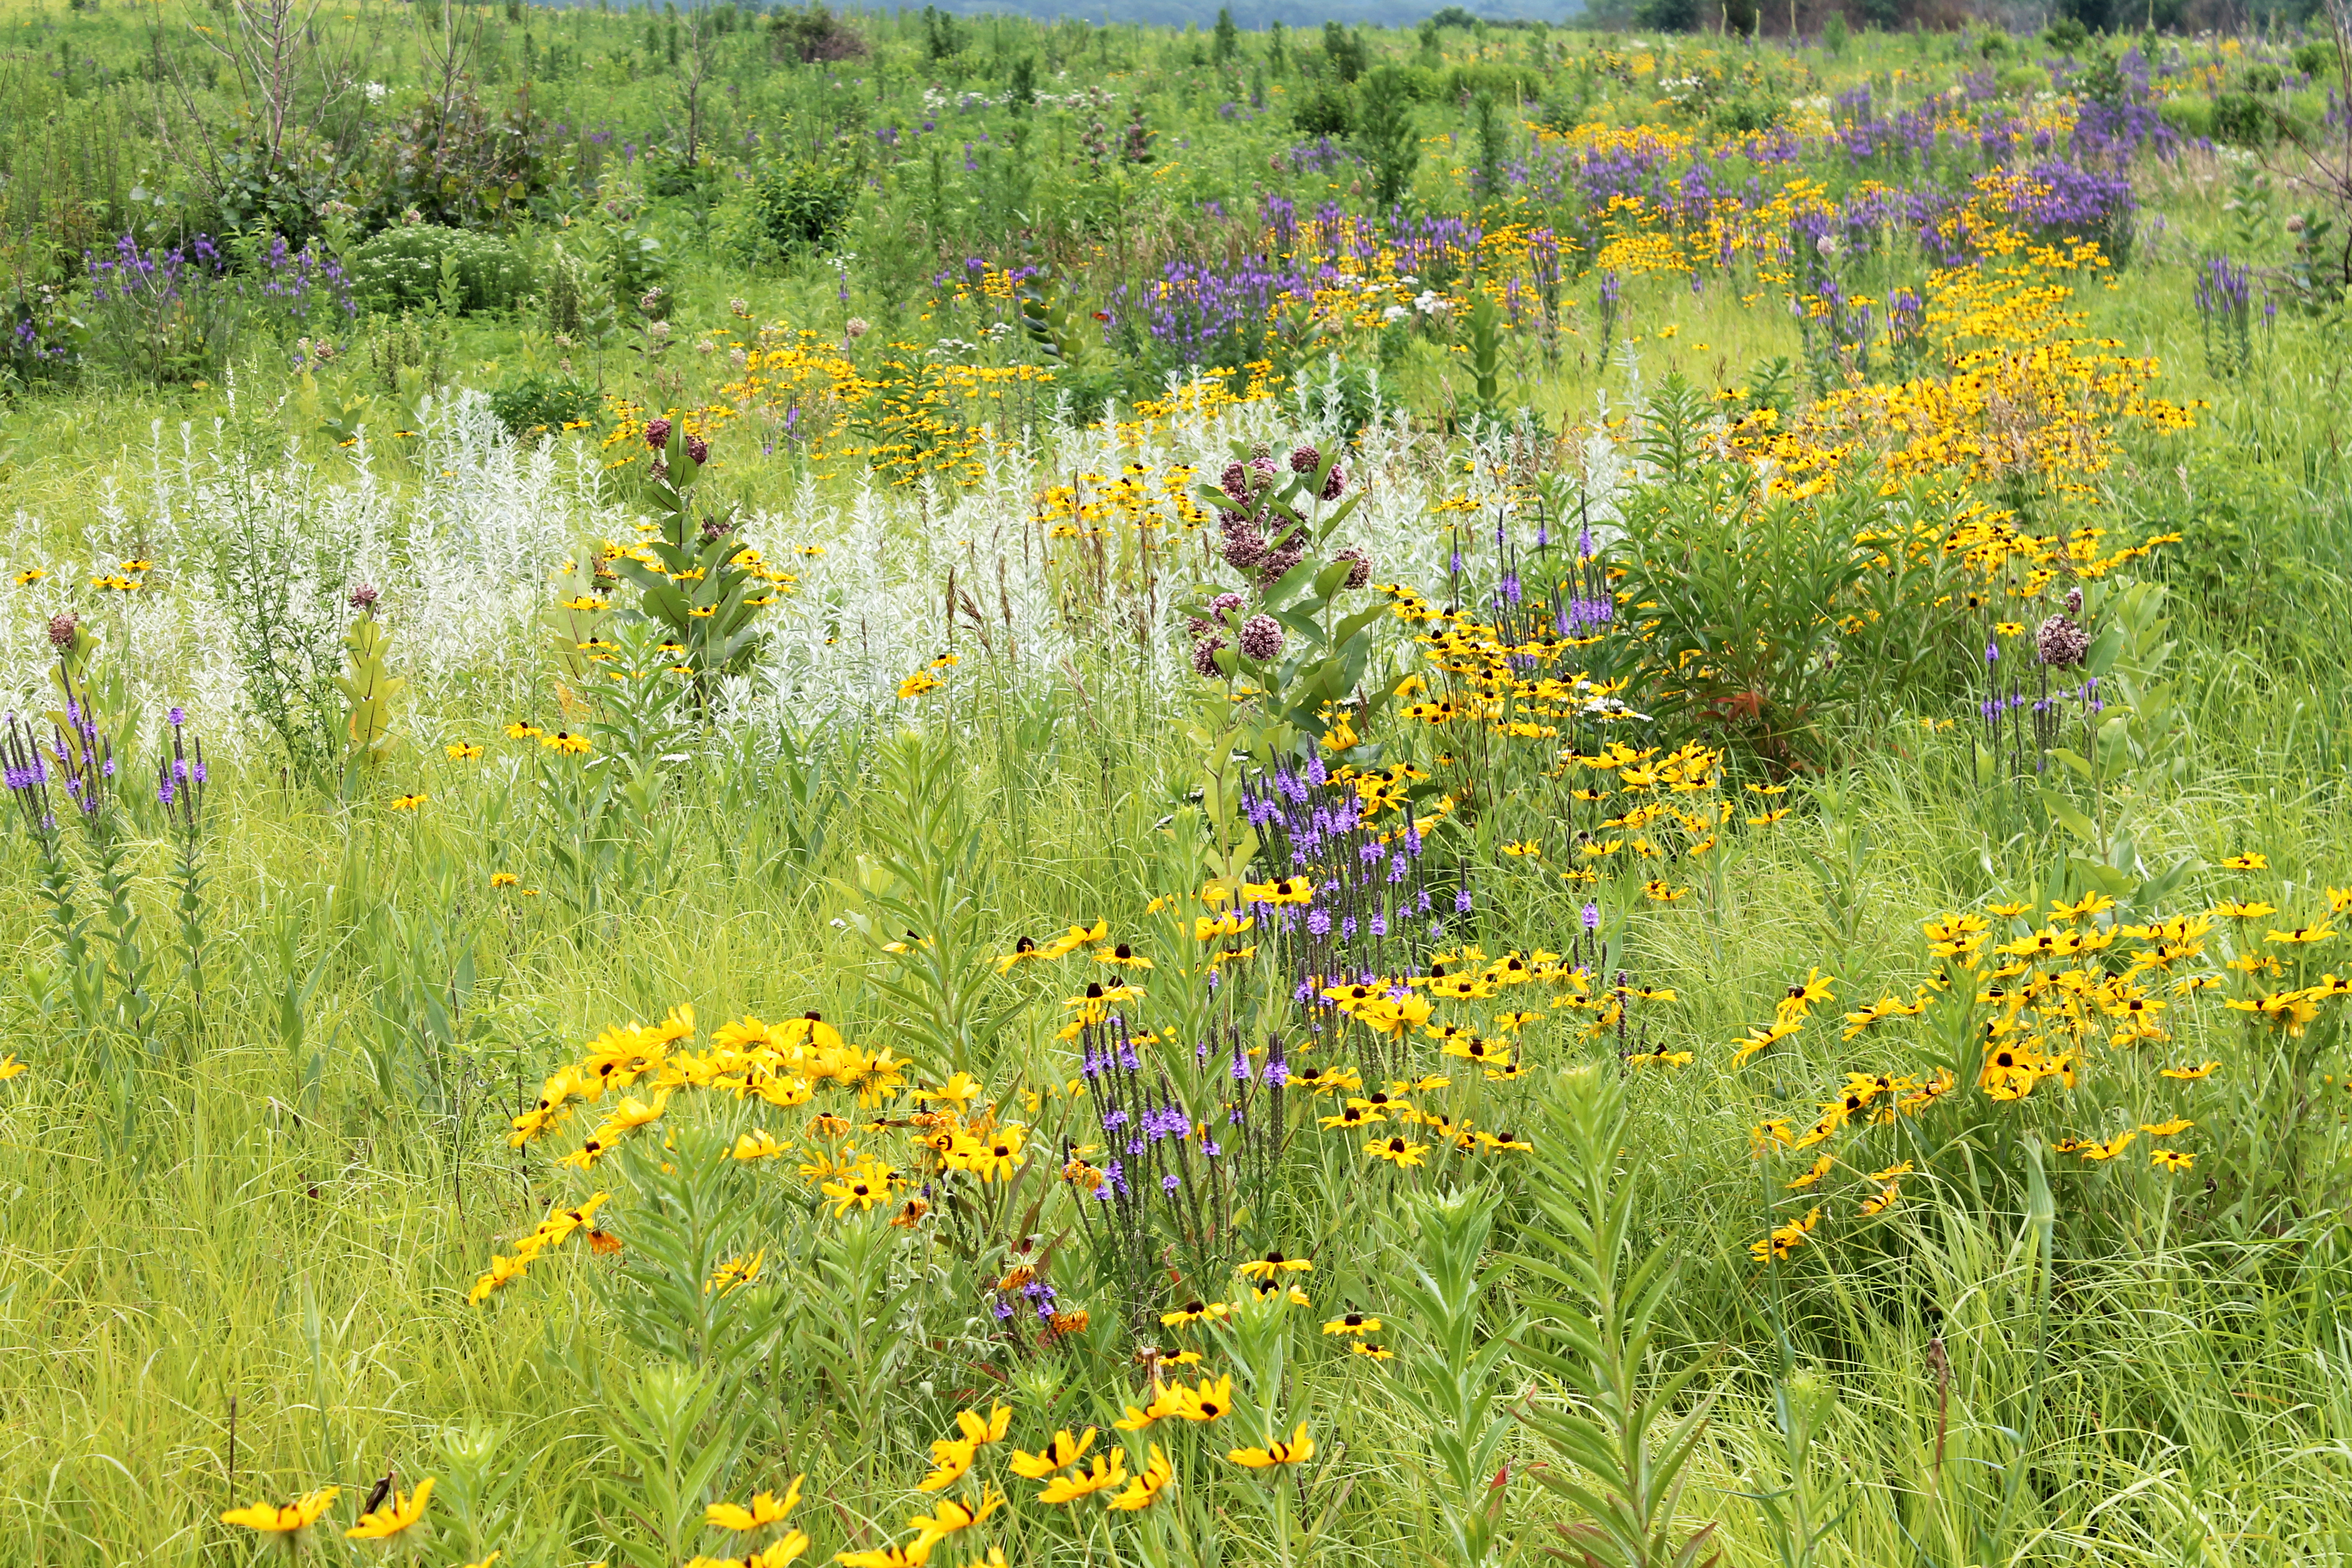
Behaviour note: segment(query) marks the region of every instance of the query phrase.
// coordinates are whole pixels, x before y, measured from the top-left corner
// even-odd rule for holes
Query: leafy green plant
[[[513,246],[496,237],[428,224],[389,227],[360,246],[352,257],[351,271],[354,293],[372,309],[392,310],[446,306],[457,311],[474,313],[510,310],[533,285],[529,263]]]
[[[886,751],[881,765],[898,847],[858,857],[854,879],[835,883],[850,902],[846,915],[876,956],[887,963],[869,982],[900,1009],[899,1023],[916,1047],[917,1058],[936,1070],[963,1070],[990,1058],[1001,1026],[1016,1004],[990,999],[995,982],[989,961],[998,944],[977,898],[980,826],[967,809],[958,778],[962,758],[942,737],[900,735]]]
[[[491,410],[511,436],[522,437],[553,433],[575,426],[593,426],[602,414],[602,398],[593,386],[568,376],[532,373],[498,386],[490,395]]]
[[[1439,1510],[1452,1551],[1447,1560],[1472,1568],[1498,1560],[1503,1545],[1495,1538],[1503,1496],[1491,1481],[1512,1426],[1505,1404],[1503,1361],[1528,1327],[1525,1317],[1486,1321],[1507,1268],[1485,1259],[1500,1194],[1484,1187],[1422,1200],[1408,1209],[1399,1264],[1389,1269],[1386,1286],[1395,1311],[1406,1321],[1402,1369],[1391,1385],[1402,1404],[1423,1418],[1436,1464]]]
[[[1699,406],[1691,387],[1679,375],[1669,377],[1649,411],[1643,450],[1659,478],[1624,500],[1620,590],[1648,633],[1639,648],[1645,662],[1643,701],[1712,740],[1735,739],[1778,770],[1816,767],[1822,752],[1822,724],[1849,686],[1849,671],[1837,645],[1836,619],[1866,565],[1841,516],[1827,507],[1767,495],[1754,468],[1703,455],[1696,442]]]
[[[389,658],[393,634],[376,616],[377,589],[363,584],[352,595],[352,605],[358,611],[346,634],[347,668],[334,682],[344,697],[344,762],[347,784],[362,770],[375,769],[390,756],[397,743],[391,704],[406,682],[391,672]]]
[[[1544,1103],[1530,1192],[1542,1219],[1522,1233],[1535,1247],[1516,1261],[1538,1285],[1527,1298],[1533,1323],[1522,1350],[1529,1364],[1556,1383],[1559,1403],[1528,1403],[1521,1417],[1566,1467],[1529,1470],[1536,1481],[1581,1510],[1583,1520],[1556,1526],[1572,1555],[1592,1568],[1685,1568],[1720,1556],[1709,1547],[1715,1523],[1686,1530],[1678,1512],[1711,1400],[1683,1403],[1708,1365],[1702,1358],[1661,1376],[1650,1366],[1656,1317],[1675,1279],[1671,1256],[1662,1248],[1635,1258],[1633,1187],[1622,1167],[1630,1119],[1622,1080],[1590,1066],[1559,1074]]]
[[[695,503],[694,486],[709,450],[702,439],[667,419],[657,419],[647,429],[648,443],[657,455],[648,481],[650,496],[662,511],[658,531],[635,552],[618,554],[610,563],[616,575],[639,588],[637,613],[664,627],[689,681],[697,712],[708,717],[719,678],[746,666],[760,642],[759,611],[772,595],[758,556],[735,537],[733,521],[700,512]]]

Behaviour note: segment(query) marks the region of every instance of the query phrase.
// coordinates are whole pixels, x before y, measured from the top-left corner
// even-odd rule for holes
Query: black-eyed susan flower
[[[1305,1423],[1301,1422],[1286,1440],[1269,1440],[1264,1447],[1239,1447],[1229,1450],[1226,1457],[1232,1462],[1255,1470],[1302,1463],[1312,1457],[1315,1447]]]
[[[1034,1453],[1014,1449],[1009,1461],[1009,1467],[1014,1475],[1026,1479],[1043,1479],[1078,1462],[1093,1446],[1097,1434],[1097,1428],[1087,1427],[1082,1436],[1074,1436],[1067,1429],[1059,1430],[1045,1446]]]
[[[435,1483],[432,1477],[421,1479],[415,1492],[404,1496],[395,1490],[375,1510],[362,1514],[352,1527],[344,1532],[349,1539],[384,1542],[415,1540],[425,1533],[423,1522],[427,1502]]]
[[[1382,1326],[1381,1319],[1352,1311],[1323,1323],[1321,1331],[1326,1335],[1346,1335],[1358,1337],[1381,1332]]]
[[[404,812],[415,811],[430,799],[429,795],[424,792],[416,792],[397,796],[389,803],[389,810]]]
[[[1393,1352],[1381,1344],[1368,1341],[1360,1341],[1351,1343],[1349,1347],[1350,1353],[1377,1361],[1394,1360]]]
[[[2221,868],[2233,870],[2261,870],[2270,868],[2265,853],[2250,851],[2237,854],[2225,858],[2218,863]]]
[[[1108,1500],[1108,1508],[1121,1511],[1140,1511],[1154,1503],[1172,1483],[1172,1467],[1167,1455],[1158,1444],[1150,1445],[1147,1465],[1119,1495]]]
[[[484,753],[481,746],[475,743],[460,742],[448,744],[445,749],[446,755],[453,760],[463,761],[472,761],[480,759]]]
[[[1417,1168],[1423,1164],[1427,1145],[1412,1142],[1402,1136],[1393,1136],[1384,1140],[1376,1139],[1367,1144],[1366,1152],[1373,1158],[1388,1162],[1401,1169]]]
[[[28,1070],[28,1064],[19,1060],[12,1052],[0,1056],[0,1081],[5,1081]]]
[[[286,1504],[255,1504],[226,1511],[221,1517],[222,1522],[269,1536],[294,1537],[306,1531],[320,1519],[340,1494],[341,1488],[331,1486],[315,1490]]]
[[[1106,1455],[1097,1455],[1092,1461],[1091,1468],[1055,1476],[1036,1495],[1035,1501],[1049,1506],[1063,1506],[1106,1490],[1122,1488],[1127,1482],[1124,1449],[1114,1447]]]
[[[914,1515],[908,1520],[908,1527],[918,1532],[910,1549],[927,1553],[943,1541],[975,1526],[1003,1505],[1005,1498],[992,1487],[984,1486],[977,1501],[948,1497],[939,1501],[929,1515]]]
[[[705,1287],[705,1294],[724,1294],[755,1280],[761,1272],[764,1258],[764,1249],[730,1259],[719,1265]]]
[[[1245,1262],[1238,1266],[1238,1271],[1247,1278],[1260,1280],[1271,1279],[1278,1275],[1313,1271],[1313,1263],[1307,1259],[1288,1258],[1279,1250],[1271,1250],[1262,1258]]]
[[[2167,1148],[2152,1150],[2151,1154],[2151,1167],[2171,1173],[2186,1173],[2194,1167],[2195,1155]]]
[[[505,728],[505,733],[510,739],[529,739],[541,737],[543,732],[540,728],[526,721],[518,721],[509,722]]]

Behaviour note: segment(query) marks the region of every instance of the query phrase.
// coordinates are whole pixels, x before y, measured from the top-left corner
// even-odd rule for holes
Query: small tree
[[[1381,207],[1392,207],[1402,201],[1418,166],[1421,152],[1407,85],[1402,70],[1386,65],[1365,79],[1358,132],[1362,153],[1374,174],[1376,200]]]

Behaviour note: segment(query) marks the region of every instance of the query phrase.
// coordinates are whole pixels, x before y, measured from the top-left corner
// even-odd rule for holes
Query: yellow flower
[[[1380,1332],[1382,1328],[1381,1320],[1359,1312],[1350,1312],[1341,1317],[1328,1321],[1321,1327],[1324,1335],[1344,1335],[1360,1336]]]
[[[795,1476],[781,1501],[771,1492],[757,1493],[748,1506],[727,1503],[713,1503],[706,1509],[706,1521],[709,1525],[737,1532],[748,1532],[784,1520],[799,1502],[804,1476]]]
[[[1153,1443],[1150,1447],[1147,1466],[1119,1495],[1109,1501],[1108,1507],[1113,1510],[1126,1511],[1140,1511],[1154,1503],[1172,1481],[1172,1468],[1168,1457],[1159,1445]]]
[[[764,1249],[730,1259],[719,1266],[705,1288],[705,1294],[716,1292],[722,1294],[757,1279],[762,1268]]]
[[[919,1548],[912,1542],[903,1547],[888,1547],[859,1551],[846,1551],[837,1553],[834,1561],[844,1568],[922,1568],[929,1554],[929,1547],[927,1543]]]
[[[1077,1462],[1091,1448],[1097,1434],[1096,1428],[1088,1427],[1082,1436],[1075,1436],[1066,1429],[1059,1430],[1045,1447],[1034,1454],[1015,1448],[1009,1464],[1013,1474],[1026,1479],[1042,1479]]]
[[[927,671],[919,671],[903,679],[898,688],[897,696],[903,700],[919,697],[937,689],[942,684],[937,677]]]
[[[918,1485],[918,1490],[925,1492],[944,1491],[970,1470],[980,1445],[966,1439],[951,1438],[936,1440],[931,1445],[933,1468]]]
[[[584,755],[593,749],[593,743],[588,737],[560,730],[555,734],[541,736],[541,747],[552,750],[562,755],[574,756]]]
[[[1287,1441],[1271,1440],[1264,1448],[1234,1448],[1226,1456],[1230,1461],[1255,1469],[1301,1463],[1312,1457],[1315,1446],[1308,1435],[1306,1424],[1301,1422]]]
[[[414,811],[430,799],[429,795],[425,791],[397,796],[389,803],[389,809],[395,811]]]
[[[2219,864],[2224,868],[2237,870],[2260,870],[2268,868],[2267,856],[2260,852],[2244,852],[2223,858]]]
[[[527,739],[540,736],[542,732],[538,727],[523,721],[511,721],[505,727],[505,734],[511,739]]]
[[[1106,1455],[1097,1455],[1090,1468],[1055,1476],[1035,1497],[1038,1502],[1051,1506],[1067,1504],[1099,1492],[1124,1486],[1128,1480],[1123,1449],[1113,1448]]]
[[[478,760],[483,754],[483,748],[478,744],[459,742],[446,746],[446,752],[451,759],[464,761]]]
[[[489,879],[489,885],[494,889],[516,886],[519,882],[519,876],[514,873],[503,871],[493,873]]]
[[[1003,1495],[992,1487],[983,1487],[977,1504],[956,1499],[941,1499],[930,1515],[915,1515],[908,1520],[908,1527],[919,1531],[915,1547],[926,1551],[952,1535],[974,1526],[1004,1503]]]
[[[303,1531],[315,1522],[341,1492],[339,1488],[331,1486],[311,1492],[296,1500],[281,1505],[256,1504],[230,1510],[221,1515],[222,1522],[266,1534],[289,1535]]]
[[[2199,1080],[2209,1077],[2221,1064],[2217,1061],[2208,1060],[2193,1068],[2161,1068],[2158,1076],[2178,1080]]]
[[[385,1505],[361,1517],[353,1527],[344,1532],[349,1539],[383,1542],[410,1538],[413,1532],[419,1534],[426,1505],[436,1481],[429,1476],[420,1480],[415,1490],[404,1498],[395,1489]]]
[[[2195,1156],[2169,1149],[2158,1149],[2151,1152],[2152,1167],[2176,1173],[2184,1173],[2193,1168]]]
[[[12,1052],[5,1055],[0,1055],[0,1082],[11,1079],[27,1070],[27,1064],[18,1060]]]

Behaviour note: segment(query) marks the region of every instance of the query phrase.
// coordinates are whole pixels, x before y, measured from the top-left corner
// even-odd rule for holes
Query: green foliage
[[[454,312],[501,311],[512,309],[531,286],[530,268],[512,246],[498,237],[421,223],[385,229],[361,246],[352,259],[351,272],[355,294],[371,307],[388,310],[439,308]]]
[[[387,760],[396,743],[392,702],[406,682],[390,672],[389,655],[393,634],[375,616],[373,589],[364,589],[367,599],[346,633],[347,666],[335,683],[344,699],[345,770],[378,767]]]
[[[1530,1189],[1543,1218],[1524,1234],[1536,1248],[1517,1260],[1537,1283],[1528,1299],[1535,1321],[1528,1356],[1568,1396],[1556,1405],[1528,1405],[1522,1418],[1549,1447],[1561,1467],[1528,1471],[1544,1489],[1565,1498],[1585,1517],[1554,1526],[1577,1557],[1597,1568],[1685,1568],[1719,1558],[1710,1543],[1714,1524],[1686,1531],[1677,1514],[1711,1402],[1684,1399],[1708,1365],[1695,1356],[1672,1373],[1654,1370],[1650,1357],[1675,1268],[1664,1248],[1636,1257],[1633,1190],[1622,1166],[1630,1118],[1622,1080],[1600,1068],[1587,1068],[1562,1074],[1548,1100],[1537,1143],[1538,1173]]]
[[[2224,92],[2214,95],[2211,110],[2212,136],[2218,141],[2236,146],[2259,149],[2268,146],[2275,137],[2276,112],[2257,95],[2246,92]]]
[[[1382,208],[1391,207],[1403,201],[1420,161],[1421,148],[1405,79],[1400,68],[1384,65],[1370,74],[1363,87],[1357,136],[1362,153],[1374,174],[1373,198]]]
[[[1502,1504],[1491,1481],[1511,1428],[1502,1364],[1528,1330],[1527,1319],[1495,1321],[1492,1316],[1505,1268],[1486,1258],[1499,1195],[1489,1189],[1424,1199],[1408,1212],[1408,1228],[1416,1237],[1388,1280],[1389,1294],[1412,1323],[1408,1367],[1394,1384],[1399,1398],[1424,1422],[1440,1479],[1439,1503],[1452,1554],[1449,1560],[1473,1568],[1496,1561],[1502,1548],[1496,1537]]]
[[[1832,649],[1830,627],[1864,570],[1848,520],[1825,507],[1765,496],[1754,469],[1706,456],[1697,442],[1701,405],[1685,381],[1670,375],[1647,412],[1643,447],[1659,479],[1625,501],[1622,590],[1655,626],[1642,646],[1648,675],[1645,701],[1703,732],[1736,739],[1775,767],[1790,770],[1818,763],[1827,707],[1847,693],[1849,670]]]
[[[509,433],[519,437],[556,433],[574,424],[594,426],[602,416],[602,398],[592,385],[568,376],[533,372],[503,384],[490,393],[491,409]]]
[[[1320,81],[1300,95],[1291,110],[1293,123],[1303,136],[1346,137],[1352,132],[1355,111],[1354,98],[1345,84],[1334,81]]]
[[[753,235],[772,255],[787,257],[829,249],[837,242],[854,208],[859,181],[849,168],[804,162],[765,169],[753,183],[748,198]]]
[[[660,531],[646,542],[652,562],[624,554],[611,563],[618,576],[639,588],[638,613],[664,628],[693,685],[697,705],[707,711],[719,679],[744,667],[759,643],[759,605],[749,603],[763,586],[730,521],[708,514],[697,508],[694,487],[701,467],[692,449],[698,440],[686,434],[682,422],[672,425],[649,487],[650,498],[663,511]]]

